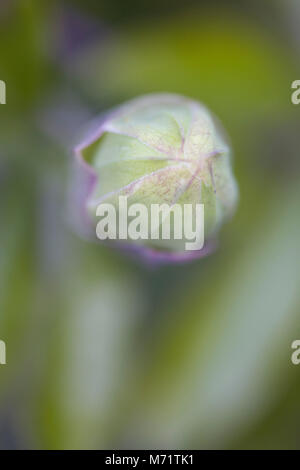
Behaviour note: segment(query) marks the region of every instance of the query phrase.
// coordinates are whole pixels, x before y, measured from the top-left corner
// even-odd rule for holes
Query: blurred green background
[[[299,181],[300,108],[291,104],[291,82],[300,78],[300,8],[298,0],[186,1],[165,2],[68,0],[0,0],[0,79],[7,83],[7,105],[0,105],[0,338],[7,343],[7,365],[0,365],[0,448],[60,449],[64,448],[243,449],[300,449],[300,368],[291,363],[291,342],[300,338],[300,188]],[[209,257],[189,264],[151,269],[124,255],[80,239],[70,227],[65,201],[69,179],[72,146],[82,126],[95,115],[134,96],[155,91],[176,92],[202,101],[219,116],[230,136],[234,152],[234,168],[240,189],[240,202],[236,216],[221,231],[219,250]]]

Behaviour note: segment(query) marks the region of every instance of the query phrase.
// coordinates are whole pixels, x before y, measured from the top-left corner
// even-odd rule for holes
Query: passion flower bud
[[[103,215],[110,205],[113,209],[110,213],[110,223],[116,217],[117,229],[109,232],[116,235],[115,244],[128,248],[153,261],[181,261],[203,256],[210,252],[215,236],[221,225],[233,212],[236,205],[238,192],[236,183],[232,173],[229,147],[224,138],[224,134],[219,124],[205,106],[188,98],[171,94],[154,94],[135,99],[113,110],[95,122],[88,134],[75,149],[76,177],[74,181],[77,197],[71,197],[75,204],[73,208],[82,225],[95,237],[100,214]],[[126,229],[133,215],[137,213],[137,203],[140,211],[139,220],[134,221],[136,231],[138,225],[143,225],[142,237],[126,236]],[[162,212],[161,222],[154,227],[152,209],[163,204],[171,210],[172,216]],[[194,230],[178,230],[178,224],[191,222],[192,218]],[[125,204],[128,211],[125,215],[120,213],[120,201]],[[197,225],[197,217],[202,214],[202,226]],[[193,233],[198,243],[190,244]],[[199,226],[203,232],[203,241],[199,235]],[[162,234],[162,226],[165,221],[165,225]],[[197,210],[203,207],[203,212]],[[145,208],[144,213],[140,208]]]

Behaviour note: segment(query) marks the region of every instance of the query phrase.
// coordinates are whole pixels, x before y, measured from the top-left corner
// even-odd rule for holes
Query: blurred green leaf
[[[171,301],[170,314],[156,339],[155,353],[150,360],[151,365],[139,395],[140,406],[135,410],[134,429],[131,430],[133,442],[143,448],[190,446],[197,448],[226,447],[246,428],[252,425],[271,409],[284,393],[290,379],[290,344],[294,338],[293,333],[299,318],[297,308],[300,304],[299,286],[300,278],[298,245],[300,233],[300,224],[297,212],[299,197],[299,189],[294,187],[266,204],[263,218],[255,221],[249,237],[244,237],[242,247],[223,253],[201,286],[196,281],[188,292],[184,292],[178,308],[178,295]]]

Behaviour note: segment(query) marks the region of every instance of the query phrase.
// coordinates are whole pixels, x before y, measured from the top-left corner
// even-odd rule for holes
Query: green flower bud
[[[166,239],[129,241],[123,244],[153,259],[179,261],[205,255],[222,223],[232,214],[236,206],[238,193],[231,166],[230,149],[224,138],[224,134],[219,124],[205,106],[188,98],[171,94],[153,94],[132,100],[107,114],[101,121],[97,121],[89,135],[75,148],[75,156],[80,180],[76,183],[81,197],[77,201],[77,212],[83,216],[84,222],[95,234],[97,205],[104,202],[112,204],[118,212],[118,201],[120,196],[127,196],[128,205],[140,203],[149,208],[154,204],[181,205],[190,204],[195,208],[197,204],[204,204],[204,229],[205,243],[204,248],[196,252],[185,250],[186,239]]]

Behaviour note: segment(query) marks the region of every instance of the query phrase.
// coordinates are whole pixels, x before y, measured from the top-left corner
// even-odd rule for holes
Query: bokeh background
[[[0,448],[77,449],[93,448],[110,449],[152,448],[157,449],[300,449],[300,368],[291,363],[291,342],[300,338],[300,177],[299,172],[300,108],[291,104],[291,82],[300,78],[300,5],[298,0],[174,1],[0,0],[0,78],[7,84],[7,104],[0,107],[0,338],[7,343],[7,365],[0,367]],[[230,136],[234,152],[234,168],[240,189],[240,202],[236,216],[221,230],[219,250],[209,257],[189,264],[151,269],[124,255],[81,239],[71,228],[65,204],[69,177],[72,146],[83,124],[101,112],[136,95],[158,91],[177,92],[202,101],[219,116]]]

